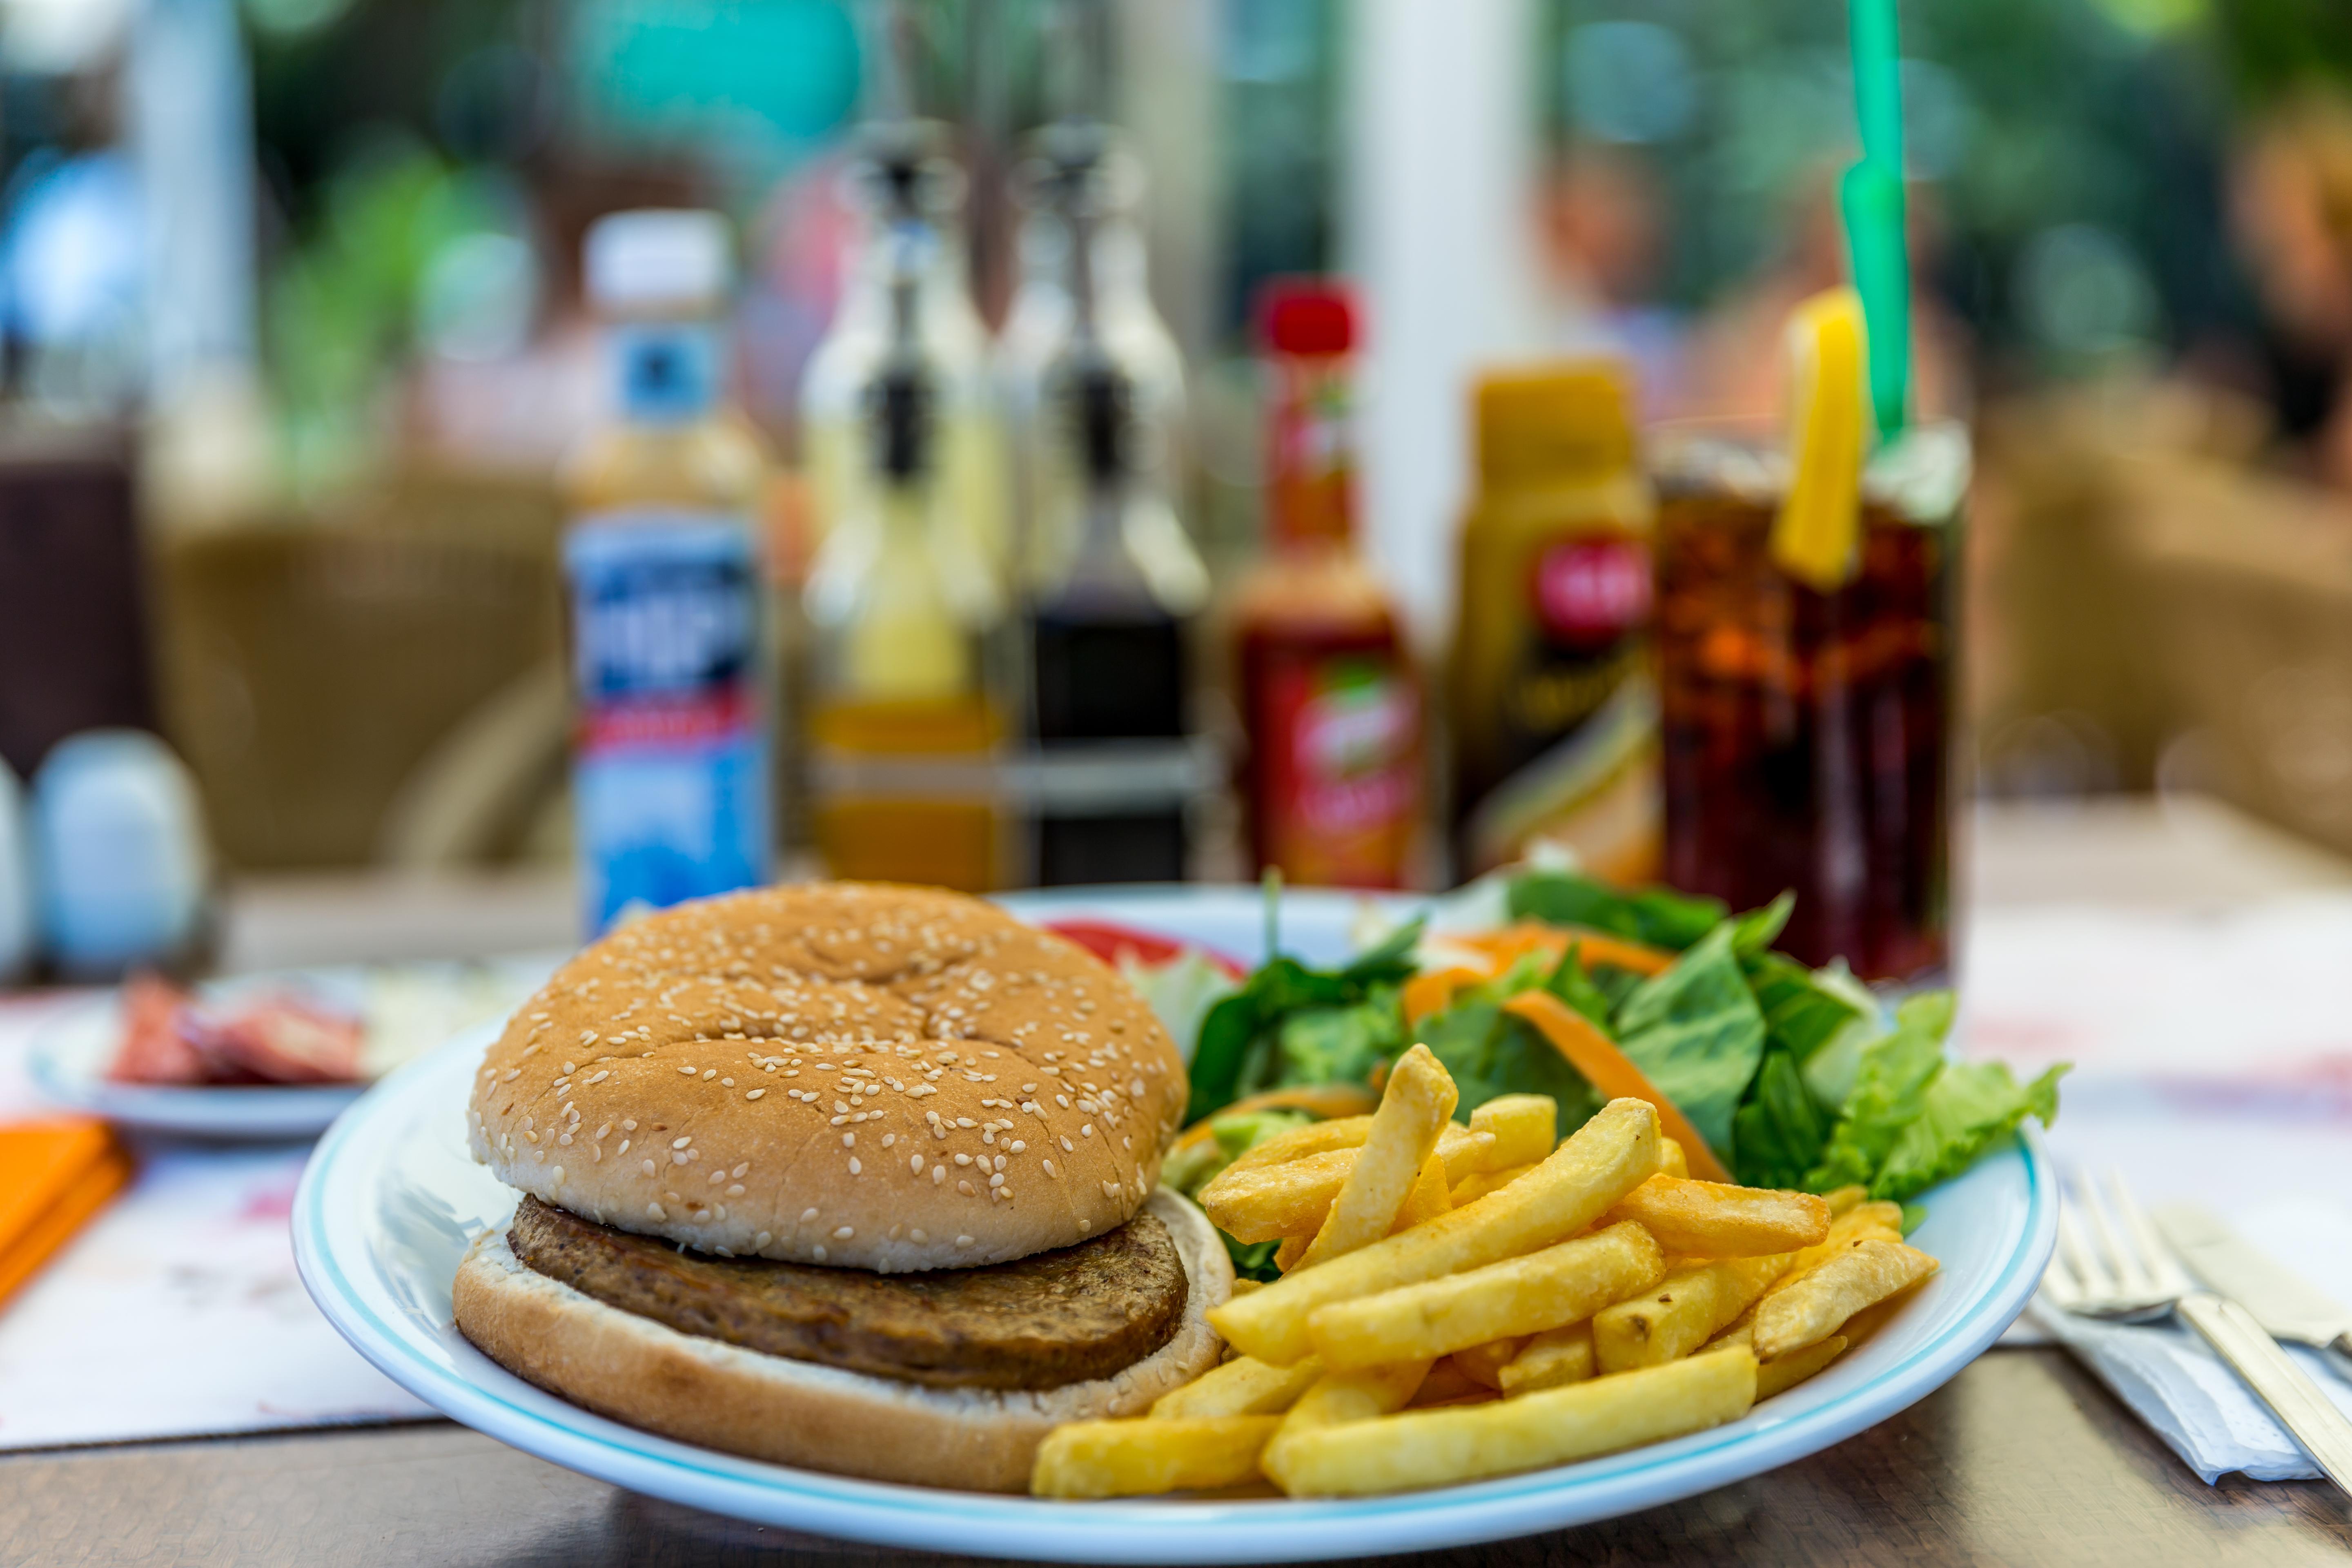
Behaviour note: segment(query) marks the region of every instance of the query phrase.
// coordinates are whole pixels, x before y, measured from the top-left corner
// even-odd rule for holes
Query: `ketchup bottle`
[[[1420,823],[1423,779],[1422,701],[1419,684],[1391,597],[1359,549],[1355,531],[1351,411],[1357,313],[1350,294],[1328,281],[1287,280],[1270,286],[1260,312],[1269,388],[1268,555],[1242,584],[1234,605],[1240,698],[1249,752],[1244,787],[1251,850],[1258,871],[1273,866],[1294,884],[1395,889],[1408,880]]]

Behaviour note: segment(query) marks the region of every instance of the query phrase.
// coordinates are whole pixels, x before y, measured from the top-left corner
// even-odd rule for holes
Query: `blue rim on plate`
[[[1465,1486],[1360,1500],[1142,1499],[1076,1503],[877,1483],[770,1465],[680,1444],[587,1413],[515,1378],[467,1345],[447,1321],[447,1280],[401,1276],[404,1260],[372,1228],[389,1173],[431,1097],[449,1093],[451,1126],[488,1030],[473,1031],[394,1074],[337,1121],[307,1168],[292,1210],[293,1250],[306,1287],[331,1323],[382,1372],[447,1415],[530,1453],[631,1490],[777,1526],[912,1549],[1078,1562],[1168,1563],[1298,1560],[1381,1554],[1511,1537],[1634,1511],[1747,1478],[1821,1450],[1902,1410],[1942,1384],[1995,1341],[2028,1301],[2055,1244],[2056,1196],[2038,1130],[1928,1197],[1931,1226],[1956,1207],[1997,1216],[2005,1233],[1974,1279],[1948,1269],[1927,1289],[1959,1295],[1937,1310],[1924,1297],[1843,1363],[1726,1426],[1576,1464]],[[1115,916],[1147,900],[1097,896],[1051,901],[1053,914],[1076,909]],[[1905,1346],[1905,1318],[1926,1312],[1944,1320],[1924,1341]],[[1215,925],[1233,926],[1245,892],[1190,894],[1223,901]],[[1170,895],[1148,900],[1162,914]]]

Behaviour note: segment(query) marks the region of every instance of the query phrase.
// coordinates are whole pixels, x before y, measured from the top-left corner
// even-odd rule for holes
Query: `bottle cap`
[[[1305,356],[1339,355],[1353,351],[1357,339],[1356,308],[1352,291],[1339,283],[1316,279],[1278,279],[1270,282],[1262,293],[1260,307],[1261,334],[1267,348],[1277,353]]]
[[[1593,358],[1482,375],[1474,388],[1474,425],[1481,482],[1486,487],[1597,478],[1631,467],[1634,461],[1634,439],[1626,373],[1615,361]]]
[[[614,213],[596,221],[588,231],[585,246],[586,285],[591,302],[603,309],[656,309],[705,304],[722,299],[732,281],[727,219],[718,213],[699,210],[666,209]]]

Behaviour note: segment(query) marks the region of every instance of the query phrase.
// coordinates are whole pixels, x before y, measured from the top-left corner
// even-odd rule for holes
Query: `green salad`
[[[1460,1087],[1459,1120],[1497,1095],[1537,1092],[1554,1099],[1563,1136],[1598,1110],[1605,1099],[1539,1028],[1505,1005],[1540,987],[1590,1024],[1678,1110],[1739,1184],[1822,1193],[1859,1184],[1873,1197],[1906,1203],[2002,1143],[2027,1116],[2053,1121],[2063,1064],[2023,1084],[2002,1063],[1950,1061],[1945,1049],[1956,1006],[1950,991],[1916,993],[1888,1007],[1838,963],[1813,970],[1773,950],[1791,900],[1736,915],[1716,901],[1658,889],[1626,893],[1567,869],[1535,869],[1473,888],[1436,917],[1398,927],[1342,966],[1318,969],[1279,952],[1201,1013],[1195,975],[1184,1014],[1200,1018],[1191,1057],[1191,1129],[1170,1154],[1162,1177],[1189,1194],[1265,1138],[1347,1106],[1351,1090],[1369,1110],[1389,1063],[1414,1042],[1427,1044]],[[1246,1272],[1271,1278],[1260,1247],[1230,1244]]]

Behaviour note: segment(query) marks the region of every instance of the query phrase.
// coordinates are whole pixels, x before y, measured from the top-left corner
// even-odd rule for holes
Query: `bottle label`
[[[1345,539],[1352,533],[1354,474],[1351,391],[1344,360],[1280,359],[1274,361],[1275,401],[1271,425],[1267,497],[1269,530],[1276,537],[1287,540]]]
[[[1420,707],[1414,682],[1392,651],[1356,651],[1273,658],[1265,670],[1255,739],[1265,751],[1258,762],[1262,845],[1265,858],[1296,881],[1312,885],[1395,887],[1402,883],[1420,799]]]
[[[1556,543],[1544,550],[1537,560],[1532,585],[1537,623],[1549,640],[1568,648],[1582,651],[1602,650],[1645,626],[1650,616],[1654,577],[1648,551],[1639,542],[1625,539],[1590,539]]]
[[[1526,609],[1495,708],[1496,773],[1483,788],[1465,791],[1461,872],[1470,876],[1518,858],[1538,839],[1573,848],[1590,872],[1628,884],[1654,875],[1660,816],[1655,796],[1655,704],[1645,675],[1653,591],[1651,552],[1638,538],[1588,534],[1558,539],[1539,548],[1527,563]]]
[[[632,510],[595,514],[573,523],[563,543],[572,617],[575,724],[573,785],[577,842],[588,928],[600,933],[632,906],[657,907],[759,884],[768,876],[771,847],[770,772],[758,555],[750,521],[705,513]]]
[[[612,384],[616,387],[620,417],[636,423],[676,424],[689,422],[709,413],[718,403],[720,361],[718,331],[707,322],[661,322],[620,323],[608,329],[607,343],[612,358]]]

